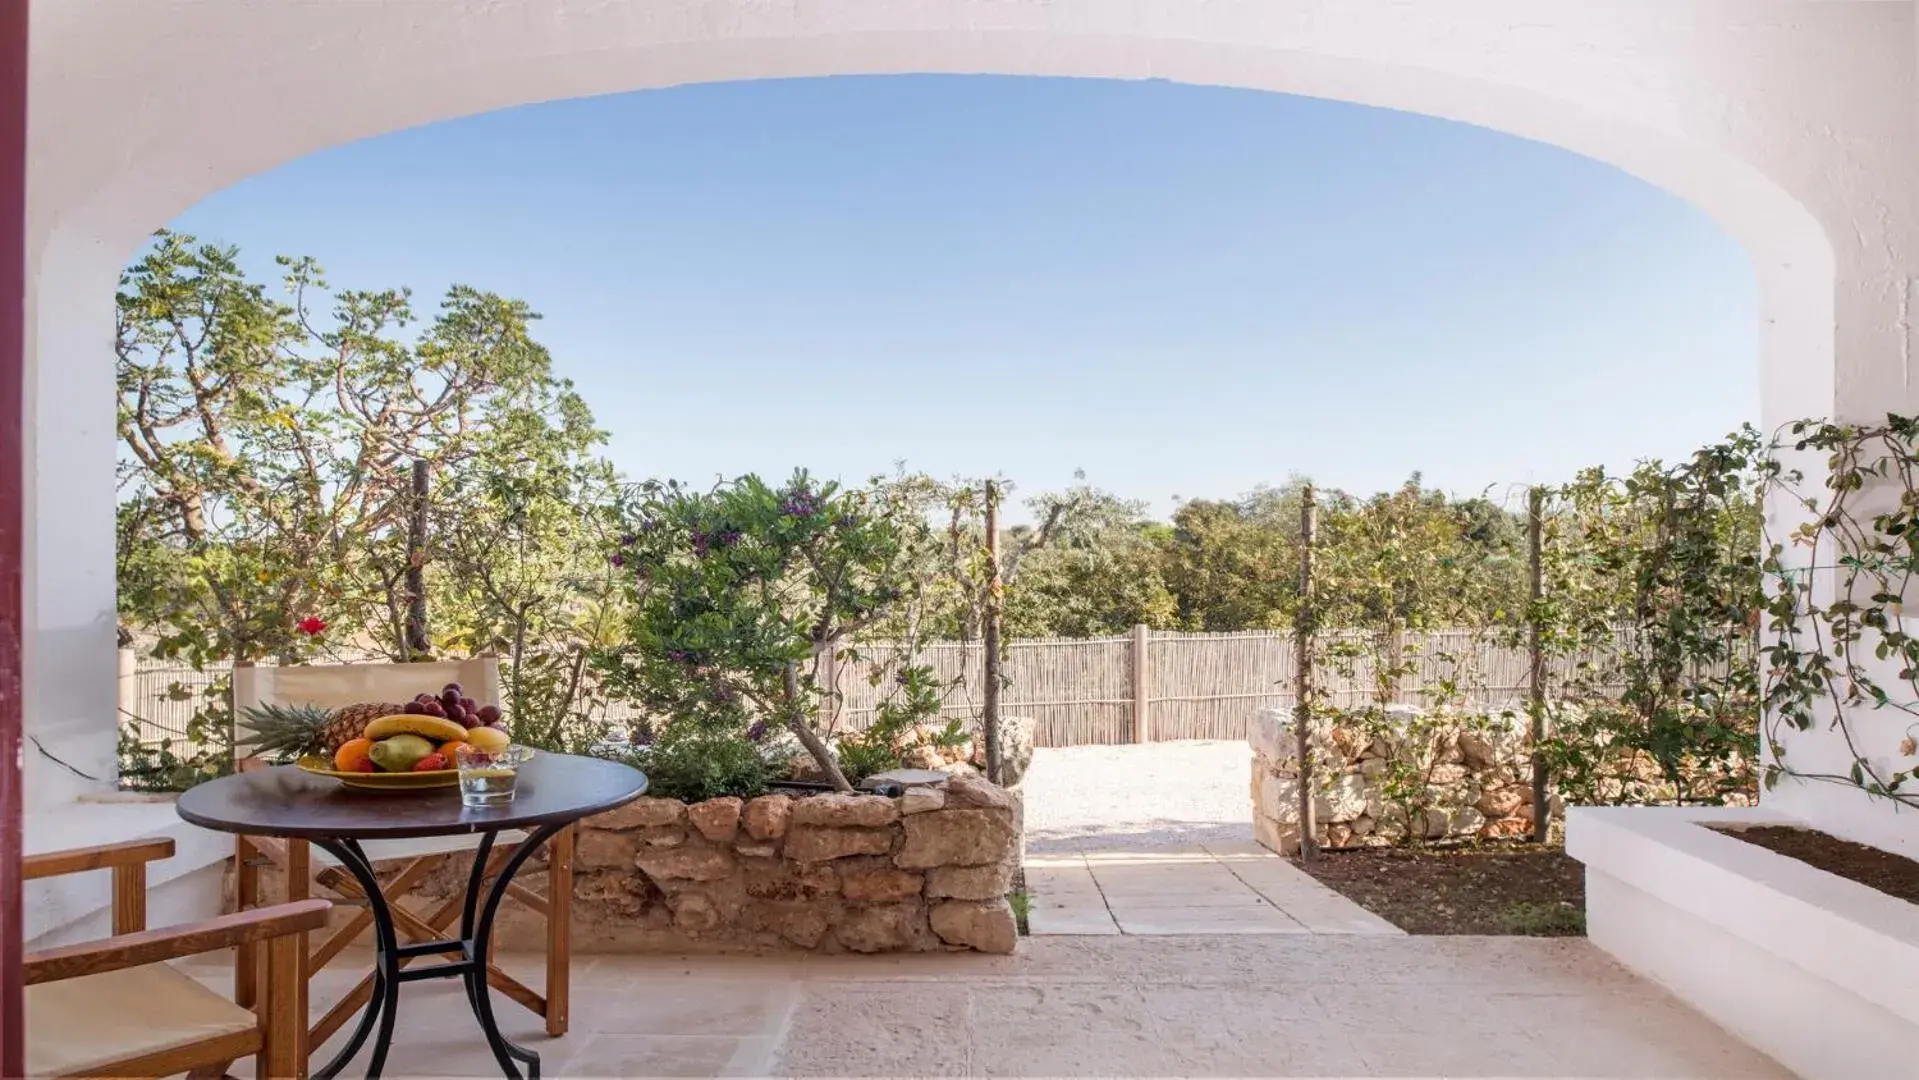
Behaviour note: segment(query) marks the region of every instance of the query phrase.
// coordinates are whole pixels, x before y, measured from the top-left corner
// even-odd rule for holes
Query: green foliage
[[[1298,604],[1300,537],[1299,494],[1305,482],[1295,480],[1279,491],[1263,490],[1236,503],[1199,500],[1183,503],[1174,514],[1170,535],[1161,544],[1164,581],[1174,600],[1178,628],[1208,632],[1289,627]]]
[[[451,287],[432,321],[416,332],[411,297],[405,290],[331,292],[316,262],[282,257],[287,301],[276,300],[239,270],[236,253],[164,231],[123,277],[118,300],[117,363],[122,486],[120,595],[122,619],[159,634],[158,654],[202,666],[208,661],[299,660],[312,655],[320,643],[295,625],[309,615],[325,619],[337,639],[361,634],[403,660],[405,524],[412,461],[426,461],[442,479],[482,459],[495,464],[578,458],[601,438],[578,395],[551,374],[550,357],[528,334],[535,316],[524,303],[462,286]]]
[[[456,653],[471,655],[489,651],[500,656],[504,705],[517,742],[556,751],[580,753],[608,735],[607,696],[591,668],[592,655],[622,643],[626,616],[623,577],[607,558],[619,526],[609,508],[618,496],[618,480],[606,462],[557,452],[550,441],[530,438],[524,451],[495,445],[445,485],[434,500],[433,549],[436,585],[435,638]]]
[[[1766,650],[1764,783],[1769,788],[1788,776],[1806,782],[1847,785],[1907,808],[1919,805],[1919,639],[1907,629],[1902,604],[1912,594],[1919,550],[1919,418],[1890,415],[1883,424],[1857,426],[1808,421],[1793,424],[1782,434],[1787,450],[1823,475],[1817,489],[1808,492],[1804,470],[1777,461],[1766,476],[1768,488],[1802,515],[1783,535],[1768,535],[1763,568],[1766,578],[1764,612],[1772,638]],[[1825,726],[1839,734],[1848,758],[1843,772],[1788,757],[1788,734]]]
[[[1371,629],[1388,635],[1446,627],[1480,626],[1516,619],[1524,597],[1513,589],[1523,579],[1525,555],[1513,545],[1510,530],[1496,525],[1498,511],[1481,499],[1457,505],[1441,493],[1423,488],[1417,474],[1398,489],[1360,502],[1338,497],[1321,511],[1315,575],[1325,625]]]
[[[187,723],[182,739],[163,738],[157,746],[141,742],[139,716],[123,716],[117,745],[118,769],[121,786],[134,790],[151,791],[181,791],[204,780],[231,773],[234,763],[234,728],[231,704],[231,673],[212,679],[197,692],[199,703]],[[169,686],[169,697],[176,701],[190,701],[197,693],[177,681]]]
[[[649,795],[678,799],[691,803],[724,796],[751,798],[764,793],[771,771],[759,747],[743,738],[690,728],[631,756],[630,762],[647,774]]]
[[[1024,892],[1014,892],[1009,894],[1007,898],[1015,916],[1018,931],[1021,936],[1028,936],[1030,932],[1028,920],[1030,909],[1030,896]]]
[[[118,742],[119,773],[121,786],[130,790],[153,792],[174,792],[183,791],[201,782],[231,773],[232,755],[215,744],[211,746],[193,740],[190,735],[178,748],[172,738],[163,738],[156,747],[141,742],[137,723],[122,726]]]
[[[587,653],[616,642],[620,620],[593,509],[610,501],[616,478],[594,452],[604,437],[572,386],[552,375],[550,356],[529,334],[536,316],[525,303],[460,285],[449,289],[430,321],[420,324],[407,290],[331,290],[313,259],[282,258],[283,299],[241,273],[235,251],[163,231],[121,278],[117,343],[121,496],[117,519],[119,612],[123,627],[154,636],[154,654],[204,669],[237,661],[298,662],[373,648],[397,660],[411,657],[405,631],[411,463],[426,461],[436,487],[428,547],[420,557],[439,650],[499,652],[517,736],[541,746],[576,747],[592,741],[604,704],[581,677]],[[310,616],[327,624],[318,634],[299,627]]]
[[[1591,469],[1557,492],[1544,528],[1546,598],[1532,609],[1550,654],[1588,657],[1568,685],[1557,688],[1542,754],[1570,797],[1583,802],[1660,801],[1715,804],[1751,793],[1760,706],[1757,636],[1760,604],[1761,496],[1769,450],[1748,427],[1671,468],[1649,461],[1621,479]]]
[[[927,523],[887,485],[848,490],[798,472],[778,489],[751,475],[696,493],[677,483],[650,482],[638,488],[625,512],[626,529],[614,557],[626,572],[629,610],[626,647],[601,653],[599,666],[614,687],[654,715],[669,717],[668,731],[687,726],[715,733],[739,733],[757,719],[784,725],[802,740],[829,778],[839,773],[818,729],[828,689],[821,686],[821,661],[848,637],[882,619],[917,590],[914,554],[927,543]]]
[[[902,668],[895,677],[898,690],[880,701],[874,722],[863,731],[842,736],[837,743],[838,760],[849,781],[856,784],[867,777],[900,767],[902,756],[919,726],[938,716],[943,703],[943,690],[930,668],[914,665]],[[963,743],[968,736],[962,720],[954,718],[934,740],[935,746],[954,746]],[[884,671],[875,671],[869,679],[876,687],[885,676]]]

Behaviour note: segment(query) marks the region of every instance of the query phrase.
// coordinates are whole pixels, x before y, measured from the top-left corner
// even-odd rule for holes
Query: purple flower
[[[765,739],[768,729],[767,723],[762,720],[756,722],[748,729],[747,736],[748,740],[755,743],[760,743]]]
[[[904,686],[908,685],[909,678],[906,672],[901,672],[896,675],[895,681],[897,685]]]
[[[639,538],[633,534],[624,534],[619,540],[619,545],[623,547],[629,547],[636,543]]]
[[[691,542],[696,555],[704,556],[709,551],[709,539],[706,533],[697,531],[691,534]]]
[[[687,654],[680,650],[669,650],[666,655],[670,661],[677,662],[684,662]]]
[[[818,511],[818,501],[817,497],[808,492],[800,491],[789,496],[783,501],[781,509],[784,515],[795,517],[808,517]]]
[[[721,547],[730,547],[738,544],[741,538],[741,534],[736,530],[728,529],[718,534],[717,540]]]
[[[624,554],[616,552],[611,558],[611,565],[616,568],[622,568],[625,564]]]

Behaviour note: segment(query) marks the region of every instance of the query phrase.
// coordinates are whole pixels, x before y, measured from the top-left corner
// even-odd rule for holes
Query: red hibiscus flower
[[[297,629],[302,633],[310,636],[319,634],[327,628],[327,623],[318,617],[308,617],[297,623]]]

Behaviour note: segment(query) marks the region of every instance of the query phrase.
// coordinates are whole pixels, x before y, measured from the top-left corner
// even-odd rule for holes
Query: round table
[[[611,761],[543,752],[521,766],[512,802],[476,809],[463,805],[457,788],[364,793],[286,765],[207,781],[183,793],[175,806],[186,822],[220,832],[308,840],[336,857],[364,890],[373,919],[376,949],[374,993],[345,1048],[312,1076],[328,1080],[346,1067],[378,1024],[366,1077],[380,1076],[394,1031],[399,984],[432,978],[461,976],[477,1020],[505,1076],[520,1077],[515,1061],[526,1062],[529,1077],[539,1077],[539,1055],[504,1038],[495,1022],[486,975],[493,922],[511,881],[526,859],[552,836],[575,821],[628,803],[645,793],[648,781],[638,770]],[[437,837],[471,833],[480,836],[465,895],[459,939],[399,945],[395,924],[361,840]],[[529,835],[509,857],[482,900],[484,869],[499,831],[529,829]],[[460,959],[431,966],[399,967],[402,959],[455,953]]]

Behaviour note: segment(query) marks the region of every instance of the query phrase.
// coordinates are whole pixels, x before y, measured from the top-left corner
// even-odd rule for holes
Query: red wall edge
[[[24,466],[22,454],[25,308],[25,196],[27,161],[28,0],[0,0],[0,1076],[19,1077],[25,1074],[21,969],[23,925],[20,869],[23,852],[22,813],[22,613],[21,600]]]

